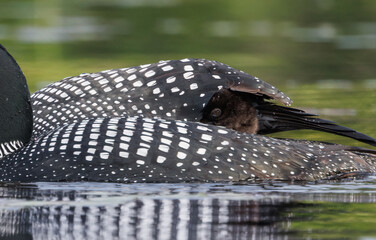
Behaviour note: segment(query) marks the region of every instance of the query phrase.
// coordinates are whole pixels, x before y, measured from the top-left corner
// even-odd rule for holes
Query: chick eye
[[[221,109],[217,108],[214,108],[211,112],[210,114],[212,116],[210,117],[217,118],[220,116],[221,116],[222,112]]]

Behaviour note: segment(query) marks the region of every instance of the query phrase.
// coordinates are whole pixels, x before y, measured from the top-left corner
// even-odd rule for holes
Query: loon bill
[[[122,117],[120,118],[97,118],[69,124],[54,130],[30,143],[18,152],[4,158],[0,163],[0,180],[7,182],[66,181],[105,181],[126,183],[139,182],[171,182],[194,181],[206,182],[225,181],[242,181],[262,179],[297,180],[311,181],[334,178],[354,172],[369,173],[375,171],[376,151],[338,145],[313,142],[275,139],[259,135],[245,134],[218,126],[207,125],[195,122],[187,122],[176,120],[150,119],[142,117]]]
[[[0,140],[0,180],[6,182],[61,181],[156,182],[207,181],[235,181],[259,179],[300,180],[316,180],[350,176],[354,173],[375,173],[376,152],[372,150],[324,143],[293,140],[279,140],[263,136],[240,132],[220,126],[210,125],[197,122],[175,120],[153,119],[142,116],[130,116],[101,118],[92,115],[84,120],[80,118],[32,138],[32,112],[29,92],[24,75],[12,56],[0,45]],[[214,97],[226,91],[248,94],[237,90],[224,88],[221,92],[216,89],[211,103],[216,103]],[[76,106],[63,112],[74,119]],[[50,89],[51,94],[55,92],[59,96],[65,96],[60,89]],[[109,99],[105,105],[110,109],[110,103],[114,99]],[[213,112],[216,116],[221,112],[216,110]],[[256,115],[261,107],[256,106]],[[76,79],[81,85],[84,80]],[[75,93],[81,95],[78,87]],[[63,104],[60,109],[68,108]],[[52,100],[46,97],[47,103]],[[69,83],[66,88],[71,90]],[[265,97],[261,93],[258,97]],[[91,101],[97,99],[92,96]]]
[[[269,100],[275,100],[285,105],[291,105],[291,99],[273,86],[257,78],[219,62],[202,59],[184,59],[167,61],[127,68],[110,70],[66,78],[44,88],[31,95],[34,117],[34,128],[33,136],[36,137],[42,133],[76,120],[97,117],[141,116],[177,120],[200,121],[205,123],[224,126],[242,132],[265,134],[283,131],[301,129],[312,129],[336,134],[348,137],[376,146],[376,139],[351,129],[337,125],[331,121],[320,119],[313,115],[297,109],[277,105]]]

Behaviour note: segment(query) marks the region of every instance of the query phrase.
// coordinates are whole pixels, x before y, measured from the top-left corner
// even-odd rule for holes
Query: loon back
[[[127,68],[110,70],[67,78],[43,88],[32,95],[32,100],[34,115],[34,136],[74,120],[96,117],[115,117],[127,115],[134,116],[159,117],[157,118],[196,121],[201,120],[201,111],[215,92],[222,88],[227,88],[235,91],[250,93],[277,100],[284,104],[288,105],[292,103],[288,97],[273,86],[257,78],[219,62],[202,59],[183,59],[179,60],[163,61],[156,63]]]
[[[0,47],[0,123],[0,159],[5,155],[9,154],[15,151],[30,140],[32,129],[32,113],[30,99],[30,95],[26,81],[26,80],[20,68],[14,59],[1,44]]]
[[[136,182],[229,181],[255,180],[259,179],[304,180],[312,181],[331,178],[352,172],[360,172],[364,173],[375,172],[375,167],[368,161],[376,159],[375,151],[370,150],[371,153],[357,153],[358,147],[353,149],[339,145],[274,139],[258,135],[244,134],[225,128],[193,122],[171,121],[159,119],[151,119],[139,117],[124,117],[122,118],[100,118],[80,121],[66,125],[47,134],[32,142],[20,151],[5,158],[0,164],[0,180],[13,182],[18,181],[24,182],[43,181],[91,181]]]

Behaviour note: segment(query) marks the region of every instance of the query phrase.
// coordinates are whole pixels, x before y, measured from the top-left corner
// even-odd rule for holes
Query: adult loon
[[[108,70],[96,73],[84,74],[74,77],[69,77],[41,89],[31,96],[34,116],[34,129],[33,136],[37,136],[42,133],[78,119],[97,117],[139,116],[174,120],[195,121],[224,126],[242,132],[264,134],[297,129],[312,129],[336,134],[352,138],[376,146],[376,140],[368,136],[351,129],[337,125],[331,121],[320,119],[301,110],[277,105],[269,100],[275,100],[285,105],[293,103],[290,98],[273,86],[257,78],[219,62],[202,59],[182,59],[166,61],[134,67]]]
[[[0,164],[0,180],[6,182],[67,181],[153,182],[210,181],[238,181],[254,179],[308,180],[312,181],[340,176],[348,176],[355,172],[370,173],[375,171],[376,152],[367,149],[315,142],[276,139],[258,135],[243,133],[223,127],[188,121],[156,119],[139,116],[131,116],[84,119],[69,123],[31,139],[32,120],[29,95],[25,78],[16,62],[1,45],[0,50],[0,105],[2,111],[0,115],[0,133],[1,139],[0,146],[3,155]]]

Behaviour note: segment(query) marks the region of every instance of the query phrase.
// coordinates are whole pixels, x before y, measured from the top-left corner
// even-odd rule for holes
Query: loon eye
[[[221,116],[222,112],[220,108],[214,108],[211,112],[210,114],[212,116],[210,117],[217,118],[220,116]]]

